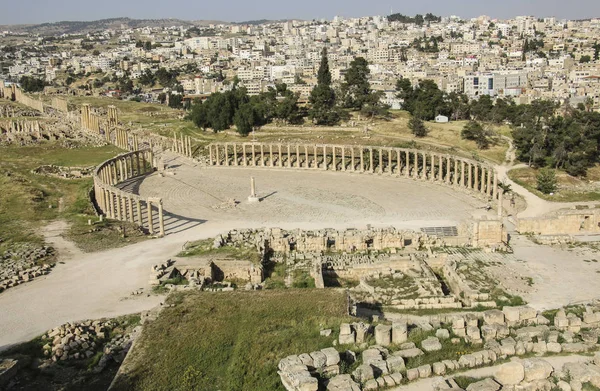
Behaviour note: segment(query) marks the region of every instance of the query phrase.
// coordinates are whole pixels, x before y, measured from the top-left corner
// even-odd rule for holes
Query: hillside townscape
[[[509,19],[439,15],[431,13],[302,20],[285,18],[241,21],[129,18],[0,25],[0,390],[207,390],[366,391],[370,390],[563,391],[600,391],[600,14],[573,21],[557,17],[519,16]]]

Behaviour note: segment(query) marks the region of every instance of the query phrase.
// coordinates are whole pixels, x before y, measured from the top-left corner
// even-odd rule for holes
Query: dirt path
[[[62,236],[67,230],[69,228],[69,224],[63,220],[58,220],[50,223],[42,228],[41,232],[44,237],[45,241],[51,245],[56,250],[58,254],[59,261],[67,261],[83,254],[75,244]]]

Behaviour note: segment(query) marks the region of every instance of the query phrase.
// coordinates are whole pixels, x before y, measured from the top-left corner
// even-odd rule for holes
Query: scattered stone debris
[[[581,390],[584,383],[600,387],[600,352],[587,362],[567,363],[560,371],[538,356],[571,353],[589,353],[598,350],[598,338],[600,334],[600,305],[594,303],[586,306],[582,317],[573,312],[573,308],[560,309],[552,321],[528,306],[505,307],[501,310],[489,310],[480,313],[433,315],[428,324],[400,321],[373,324],[361,322],[341,324],[335,345],[339,344],[338,348],[329,348],[314,352],[289,356],[279,361],[278,370],[283,386],[289,391],[316,391],[322,389],[352,391],[385,389],[432,376],[448,376],[436,382],[435,390],[461,390],[452,377],[452,373],[469,369],[493,365],[499,360],[513,360],[496,369],[493,378],[483,379],[471,384],[466,390],[527,390],[538,391],[555,389]],[[442,351],[447,343],[455,345],[462,343],[466,351],[426,365],[428,355]],[[409,330],[416,330],[424,335],[419,343],[421,349],[413,342],[409,342]]]
[[[20,244],[12,246],[0,256],[0,292],[23,283],[31,281],[36,278],[49,273],[53,266],[53,257],[55,254],[53,247],[43,246],[35,246],[31,244]],[[41,263],[46,260],[49,263]]]

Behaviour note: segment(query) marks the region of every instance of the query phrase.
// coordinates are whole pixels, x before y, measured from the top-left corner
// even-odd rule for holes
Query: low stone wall
[[[521,233],[531,233],[537,235],[553,236],[572,235],[591,233],[600,233],[600,209],[589,209],[579,209],[560,211],[557,215],[533,218],[519,218],[517,221],[517,231]]]

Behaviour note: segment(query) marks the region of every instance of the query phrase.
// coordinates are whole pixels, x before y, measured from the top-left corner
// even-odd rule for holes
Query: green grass
[[[168,302],[176,305],[164,309],[158,319],[147,325],[131,356],[130,374],[116,383],[116,390],[233,390],[258,391],[283,390],[277,371],[277,365],[281,359],[291,354],[307,353],[330,346],[337,337],[335,333],[329,337],[320,336],[320,330],[324,328],[338,329],[340,323],[351,321],[346,315],[346,296],[338,290],[299,290],[219,293],[201,292],[178,293],[169,297]]]
[[[86,235],[78,235],[90,231],[86,223],[88,219],[96,220],[88,195],[93,183],[91,178],[71,180],[44,176],[31,173],[31,170],[41,165],[51,164],[77,166],[93,166],[117,154],[121,151],[113,146],[97,147],[84,146],[74,149],[65,149],[57,142],[43,142],[37,145],[24,147],[8,146],[0,147],[0,230],[0,251],[14,244],[23,242],[41,244],[43,238],[35,231],[48,221],[63,218],[73,224],[72,238],[77,242],[81,238],[85,250]],[[120,242],[118,235],[111,235],[105,243],[111,246]]]
[[[524,187],[532,193],[541,198],[548,201],[559,202],[577,202],[600,201],[600,192],[587,190],[582,191],[577,188],[587,184],[587,181],[577,178],[569,176],[566,172],[559,170],[555,171],[559,188],[553,195],[545,194],[536,189],[538,170],[531,168],[519,168],[508,171],[508,175],[511,180]],[[596,176],[597,167],[590,170],[589,180]]]

